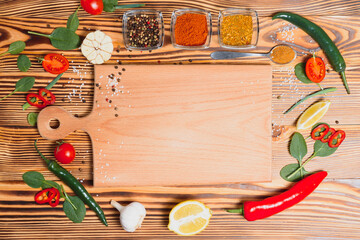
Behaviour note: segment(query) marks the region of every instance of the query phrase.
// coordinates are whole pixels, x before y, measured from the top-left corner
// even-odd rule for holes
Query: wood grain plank
[[[296,1],[277,0],[271,1],[270,5],[265,1],[256,0],[252,1],[240,0],[225,0],[217,1],[213,0],[183,1],[177,1],[163,0],[159,1],[151,0],[147,1],[122,1],[118,4],[142,3],[146,3],[145,9],[156,9],[167,13],[179,8],[201,8],[210,10],[213,14],[217,14],[220,10],[231,7],[246,8],[252,8],[258,11],[260,16],[271,16],[274,12],[283,11],[287,11],[298,12],[299,14],[306,15],[320,16],[333,15],[343,16],[348,15],[359,15],[358,0],[343,1],[339,0],[308,1],[302,0]],[[34,0],[25,2],[18,0],[12,1],[0,0],[0,16],[21,16],[30,17],[39,16],[45,18],[50,16],[60,17],[67,16],[74,12],[80,1],[73,0],[69,1],[62,0],[55,3],[50,3],[44,0]],[[109,13],[103,12],[102,15],[107,16],[118,16],[126,10],[118,10],[113,13]],[[78,14],[82,16],[89,15],[81,9]]]

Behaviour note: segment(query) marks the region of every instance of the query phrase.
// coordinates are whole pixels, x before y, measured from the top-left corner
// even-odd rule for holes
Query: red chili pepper
[[[281,194],[276,196],[270,197],[261,201],[252,201],[244,202],[242,209],[228,210],[228,212],[239,213],[243,214],[244,218],[250,221],[254,221],[259,219],[263,219],[278,213],[300,202],[315,190],[318,186],[325,178],[327,175],[327,171],[321,171],[306,177],[297,183],[289,190]]]
[[[324,137],[319,140],[324,143],[328,142],[330,138],[336,131],[334,128],[330,128],[328,132]]]
[[[45,103],[48,105],[50,105],[54,103],[55,103],[56,99],[55,95],[50,91],[47,89],[43,88],[39,90],[39,95],[43,97],[45,99]]]
[[[319,140],[326,136],[330,128],[327,124],[320,124],[312,130],[311,135],[312,139],[315,140]]]
[[[328,143],[329,147],[334,148],[339,147],[340,145],[344,140],[346,136],[345,132],[343,130],[339,130],[335,132],[329,139]]]
[[[59,204],[60,198],[60,193],[58,189],[54,188],[48,188],[50,189],[45,189],[39,192],[35,195],[35,202],[39,204],[49,203],[51,205],[49,206],[55,207]]]
[[[28,102],[31,106],[35,106],[39,108],[43,108],[47,106],[46,101],[43,97],[39,95],[34,93],[31,93],[26,96],[27,103]],[[33,103],[32,99],[35,98],[35,100]]]

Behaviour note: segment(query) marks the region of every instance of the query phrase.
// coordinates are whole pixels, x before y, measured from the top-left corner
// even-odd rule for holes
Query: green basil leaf
[[[332,155],[337,149],[338,148],[333,148],[329,147],[327,142],[325,143],[324,143],[319,140],[316,140],[314,146],[314,155],[317,156],[322,157],[326,157]]]
[[[295,132],[292,137],[290,145],[290,152],[291,156],[292,156],[298,160],[299,164],[301,164],[302,160],[307,153],[307,146],[304,138],[303,135],[297,132]]]
[[[83,220],[86,214],[86,210],[85,205],[81,199],[79,197],[75,196],[68,196],[72,204],[67,200],[66,199],[63,205],[63,209],[66,215],[72,222],[77,223],[81,223]],[[76,209],[72,206],[74,205],[76,208]]]
[[[38,113],[32,112],[28,114],[27,117],[27,122],[28,120],[29,125],[34,126],[36,125],[37,121]]]
[[[40,188],[43,184],[44,180],[45,181],[44,177],[41,173],[34,171],[30,171],[25,173],[24,173],[22,177],[24,182],[29,186],[33,188]]]
[[[19,55],[18,59],[17,60],[17,65],[19,70],[23,72],[27,72],[28,70],[31,66],[31,62],[29,58],[25,55]]]
[[[24,92],[26,92],[30,90],[33,86],[35,82],[35,78],[33,77],[24,77],[17,82],[15,87],[15,91]]]
[[[115,7],[118,3],[118,1],[116,0],[103,0],[103,4],[104,6],[103,10],[106,12],[113,12],[115,11]]]
[[[67,23],[67,28],[75,32],[78,29],[79,25],[79,20],[77,14],[79,7],[74,13],[69,16]]]
[[[306,176],[310,174],[309,172],[304,169],[303,169],[299,171],[290,178],[288,177],[299,168],[299,164],[295,163],[292,164],[289,164],[283,167],[280,172],[280,176],[285,180],[291,182],[296,182],[302,179]]]
[[[306,64],[304,63],[298,63],[295,67],[295,74],[298,79],[302,82],[306,84],[314,83],[307,77],[305,69]]]
[[[11,54],[18,54],[22,52],[25,48],[26,46],[25,42],[21,41],[17,41],[12,43],[11,43],[9,47],[8,52]]]
[[[67,28],[61,27],[59,27],[54,30],[51,35],[43,34],[30,31],[27,33],[32,34],[49,38],[51,42],[52,45],[56,48],[62,50],[71,50],[79,47],[81,42],[80,41],[80,37],[73,31]]]

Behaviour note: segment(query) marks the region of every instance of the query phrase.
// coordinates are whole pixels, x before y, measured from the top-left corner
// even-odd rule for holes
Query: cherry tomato
[[[67,143],[59,143],[54,152],[55,158],[61,163],[66,164],[71,163],[74,159],[76,155],[74,147],[71,144]]]
[[[42,63],[43,68],[48,72],[54,74],[59,74],[65,72],[69,67],[69,63],[67,59],[63,56],[59,54],[53,53],[46,55],[43,60]]]
[[[81,0],[81,5],[83,9],[87,12],[92,15],[98,15],[102,13],[103,9],[103,1],[101,0]]]
[[[324,79],[326,70],[325,67],[325,65],[322,59],[318,57],[312,57],[307,60],[305,70],[307,76],[311,81],[315,83],[319,83]]]

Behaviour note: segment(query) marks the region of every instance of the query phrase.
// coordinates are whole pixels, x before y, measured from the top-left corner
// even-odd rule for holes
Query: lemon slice
[[[200,232],[206,228],[209,222],[212,215],[211,210],[202,203],[198,201],[193,200],[189,200],[180,203],[174,207],[171,211],[169,215],[169,220],[168,229],[182,236],[187,236],[194,235]]]
[[[307,129],[314,125],[316,123],[325,115],[328,110],[330,105],[330,101],[323,101],[315,103],[306,110],[302,114],[298,120],[297,123],[297,129],[299,130],[303,129]]]

